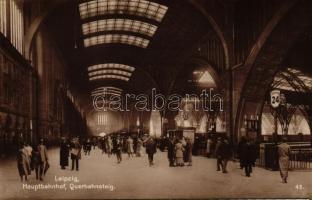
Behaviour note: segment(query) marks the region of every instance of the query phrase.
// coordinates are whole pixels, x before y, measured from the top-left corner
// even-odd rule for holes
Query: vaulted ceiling
[[[133,92],[143,92],[153,87],[158,87],[158,83],[164,81],[162,76],[155,77],[154,72],[159,70],[159,74],[167,70],[178,71],[183,63],[196,49],[198,41],[213,30],[205,17],[192,5],[188,1],[174,0],[167,1],[159,0],[148,1],[142,0],[92,0],[90,1],[68,1],[57,8],[48,18],[45,22],[57,44],[60,48],[70,68],[68,72],[71,84],[75,86],[85,101],[91,103],[90,93],[98,87],[109,86],[120,88],[124,91]],[[119,64],[133,67],[133,71],[116,67]],[[87,67],[103,65],[92,70]]]

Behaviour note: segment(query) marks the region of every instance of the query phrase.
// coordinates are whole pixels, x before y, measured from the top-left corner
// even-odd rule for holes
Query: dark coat
[[[175,157],[175,145],[174,141],[169,139],[167,142],[168,156],[167,154],[168,158],[169,159],[174,159]]]
[[[156,141],[153,139],[149,139],[146,143],[146,153],[148,154],[152,154],[156,153]]]
[[[32,152],[31,162],[31,166],[32,170],[35,169],[37,169],[42,163],[40,156],[40,153],[38,151],[34,150]]]
[[[113,152],[116,153],[121,153],[122,151],[122,149],[123,145],[122,140],[120,140],[114,139],[113,142]]]
[[[222,143],[217,143],[216,150],[216,157],[223,159],[229,159],[231,156],[231,149],[229,144],[224,142],[220,142]]]
[[[83,145],[83,149],[86,151],[90,151],[92,147],[92,142],[90,141],[86,141]]]
[[[69,144],[65,142],[62,142],[60,146],[60,165],[63,166],[68,166],[69,164],[68,158],[69,156]]]
[[[257,157],[256,152],[256,148],[254,144],[250,143],[244,143],[246,144],[242,144],[241,149],[241,153],[240,158],[243,165],[252,164],[254,164],[256,160]]]
[[[193,146],[191,142],[187,142],[185,147],[184,156],[184,162],[192,162],[192,146]]]

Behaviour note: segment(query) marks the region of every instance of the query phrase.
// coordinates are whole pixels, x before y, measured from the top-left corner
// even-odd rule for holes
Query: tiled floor
[[[155,157],[155,165],[151,167],[148,166],[147,155],[143,154],[140,158],[134,157],[129,159],[125,153],[123,156],[123,160],[121,164],[117,164],[115,157],[108,158],[106,155],[102,155],[99,149],[92,151],[90,156],[83,156],[80,165],[80,171],[61,170],[59,166],[59,153],[58,149],[49,150],[50,162],[51,166],[43,182],[35,180],[33,173],[26,184],[32,185],[41,184],[63,184],[63,182],[56,182],[54,178],[64,176],[69,177],[73,176],[79,178],[79,183],[70,182],[66,182],[66,186],[67,190],[56,189],[40,190],[35,191],[31,190],[23,189],[23,183],[20,182],[15,159],[0,160],[0,199],[18,199],[22,198],[35,199],[43,198],[46,199],[72,199],[77,198],[81,199],[104,198],[218,198],[222,197],[251,198],[259,198],[263,197],[272,198],[301,198],[308,197],[312,198],[312,172],[289,172],[289,184],[282,184],[280,179],[279,172],[274,172],[259,168],[255,168],[251,178],[245,177],[242,170],[238,168],[238,163],[230,162],[228,168],[229,173],[227,174],[216,172],[216,160],[202,157],[193,157],[193,167],[170,168],[167,161],[166,154],[158,152]],[[114,187],[113,191],[106,189],[90,189],[70,190],[70,184],[106,184],[107,187],[112,186]]]

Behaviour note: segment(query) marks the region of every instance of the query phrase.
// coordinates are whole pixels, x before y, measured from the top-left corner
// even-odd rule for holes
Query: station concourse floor
[[[102,155],[99,149],[92,150],[90,156],[82,155],[79,171],[71,171],[69,166],[65,170],[61,170],[59,164],[59,149],[55,148],[48,151],[49,157],[50,168],[43,181],[36,180],[34,172],[29,176],[28,181],[22,183],[18,175],[17,166],[15,159],[4,159],[0,160],[0,199],[106,199],[110,198],[114,199],[127,198],[196,198],[312,198],[312,171],[290,171],[288,183],[283,185],[278,171],[270,171],[257,167],[253,168],[253,172],[251,177],[245,177],[237,162],[229,162],[228,167],[228,174],[224,174],[216,171],[216,160],[197,156],[193,158],[193,166],[177,167],[169,167],[166,152],[162,152],[158,151],[155,156],[155,165],[149,168],[147,155],[143,152],[141,157],[128,158],[128,154],[123,154],[123,159],[121,163],[117,164],[115,155],[109,158],[106,154]],[[69,177],[73,176],[78,178],[80,183],[70,182],[66,182],[66,191],[62,189],[35,190],[22,188],[25,183],[30,185],[45,184],[63,184],[64,182],[54,180],[62,176]],[[84,189],[70,190],[70,184],[103,184],[113,187],[102,189]]]

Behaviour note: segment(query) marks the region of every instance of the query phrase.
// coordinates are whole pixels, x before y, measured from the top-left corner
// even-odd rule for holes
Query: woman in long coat
[[[69,165],[69,144],[67,143],[65,138],[63,138],[61,142],[60,149],[60,163],[61,169],[65,169],[65,167]]]
[[[112,153],[112,147],[113,149],[112,145],[113,147],[112,141],[109,135],[105,141],[105,145],[106,151],[108,155],[108,157],[110,157]]]
[[[133,151],[134,153],[133,148],[133,141],[131,137],[128,137],[127,142],[126,140],[127,148],[128,157],[130,157],[130,154],[132,158],[133,156]]]
[[[30,175],[30,165],[29,160],[27,156],[27,152],[24,148],[24,144],[23,146],[22,144],[18,151],[17,158],[17,166],[19,174],[20,176],[22,182],[25,175],[25,181],[27,181],[27,175]]]
[[[136,155],[137,157],[141,157],[141,148],[143,144],[143,142],[139,137],[137,140],[136,151]]]
[[[282,138],[282,143],[278,145],[279,164],[281,178],[283,183],[287,183],[288,174],[289,166],[289,159],[291,152],[290,146],[287,143],[287,138]]]
[[[184,166],[183,157],[184,148],[182,144],[182,141],[180,140],[176,143],[175,147],[176,163],[177,166]]]

